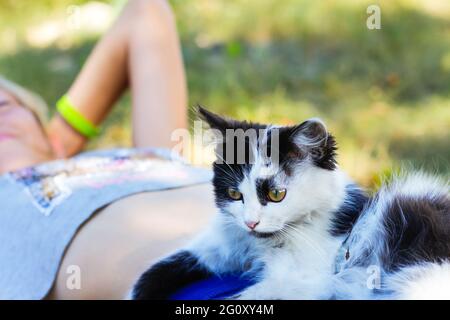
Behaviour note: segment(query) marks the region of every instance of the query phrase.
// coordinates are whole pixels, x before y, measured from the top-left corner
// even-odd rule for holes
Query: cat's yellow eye
[[[228,188],[228,196],[232,199],[238,201],[236,200],[241,200],[242,198],[242,193],[237,190],[233,188]]]
[[[271,189],[268,193],[268,197],[270,201],[275,202],[280,202],[285,198],[286,194],[286,189]]]

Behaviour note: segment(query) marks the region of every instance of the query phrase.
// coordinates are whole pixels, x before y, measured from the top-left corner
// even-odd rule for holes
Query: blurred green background
[[[310,117],[322,117],[339,141],[339,163],[358,181],[368,186],[377,185],[379,176],[405,166],[425,169],[449,177],[450,145],[450,0],[388,0],[384,1],[342,0],[303,1],[297,0],[171,0],[177,18],[187,72],[191,106],[199,102],[218,112],[239,118],[280,123],[296,123]],[[18,0],[0,0],[0,73],[38,92],[52,105],[67,90],[96,41],[123,5],[123,1],[45,0],[34,1]],[[130,99],[126,94],[108,118],[101,136],[90,143],[89,148],[102,148],[130,145]],[[367,5],[375,3],[381,7],[381,30],[370,30],[366,27]]]

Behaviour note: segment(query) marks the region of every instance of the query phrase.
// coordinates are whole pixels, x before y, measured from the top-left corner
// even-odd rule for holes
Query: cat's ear
[[[291,131],[293,132],[293,137],[298,144],[303,144],[307,145],[309,144],[313,145],[320,144],[328,136],[328,132],[326,127],[322,120],[317,118],[313,118],[307,120],[302,123],[292,127]]]
[[[324,123],[319,118],[313,118],[290,128],[290,136],[293,142],[302,150],[308,153],[310,157],[316,165],[324,169],[333,170],[336,166],[336,152],[337,148],[335,138],[328,132]]]
[[[207,110],[201,106],[197,107],[199,118],[203,120],[209,125],[211,129],[219,130],[223,134],[225,134],[227,129],[237,130],[240,129],[245,132],[250,129],[256,130],[265,129],[266,125],[246,121],[242,121],[236,120],[218,115],[212,112]]]
[[[223,117],[212,112],[199,105],[197,107],[197,112],[199,116],[199,118],[206,122],[212,130],[213,129],[218,130],[222,133],[224,134],[226,130],[227,129],[234,128],[235,124],[236,121],[228,118]]]

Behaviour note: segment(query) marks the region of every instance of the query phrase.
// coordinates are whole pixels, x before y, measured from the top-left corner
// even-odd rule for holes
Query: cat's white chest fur
[[[335,255],[341,244],[341,239],[335,238],[326,233],[314,228],[302,233],[294,234],[287,240],[284,243],[266,250],[262,258],[265,268],[264,268],[262,280],[258,283],[242,292],[237,298],[247,300],[274,299],[329,299],[332,295],[331,291],[333,278]]]

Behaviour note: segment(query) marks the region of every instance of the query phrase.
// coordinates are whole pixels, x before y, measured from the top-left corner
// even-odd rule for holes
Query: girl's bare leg
[[[183,65],[175,23],[169,6],[165,0],[130,0],[113,26],[98,43],[78,76],[68,92],[70,99],[83,115],[94,123],[99,124],[104,118],[114,103],[121,95],[129,84],[131,88],[133,105],[133,137],[135,146],[140,147],[148,146],[171,147],[170,134],[174,129],[186,126],[186,113],[187,97]],[[61,156],[71,156],[80,151],[87,140],[76,132],[57,115],[52,121],[48,130],[50,139],[59,141],[64,151]]]
[[[129,60],[130,81],[133,103],[133,136],[135,146],[140,147],[154,146],[165,147],[174,145],[170,139],[172,132],[178,128],[187,128],[187,94],[184,70],[179,42],[173,15],[167,7],[166,11],[152,17],[137,19],[135,28],[129,39]],[[149,10],[144,7],[142,11]]]

